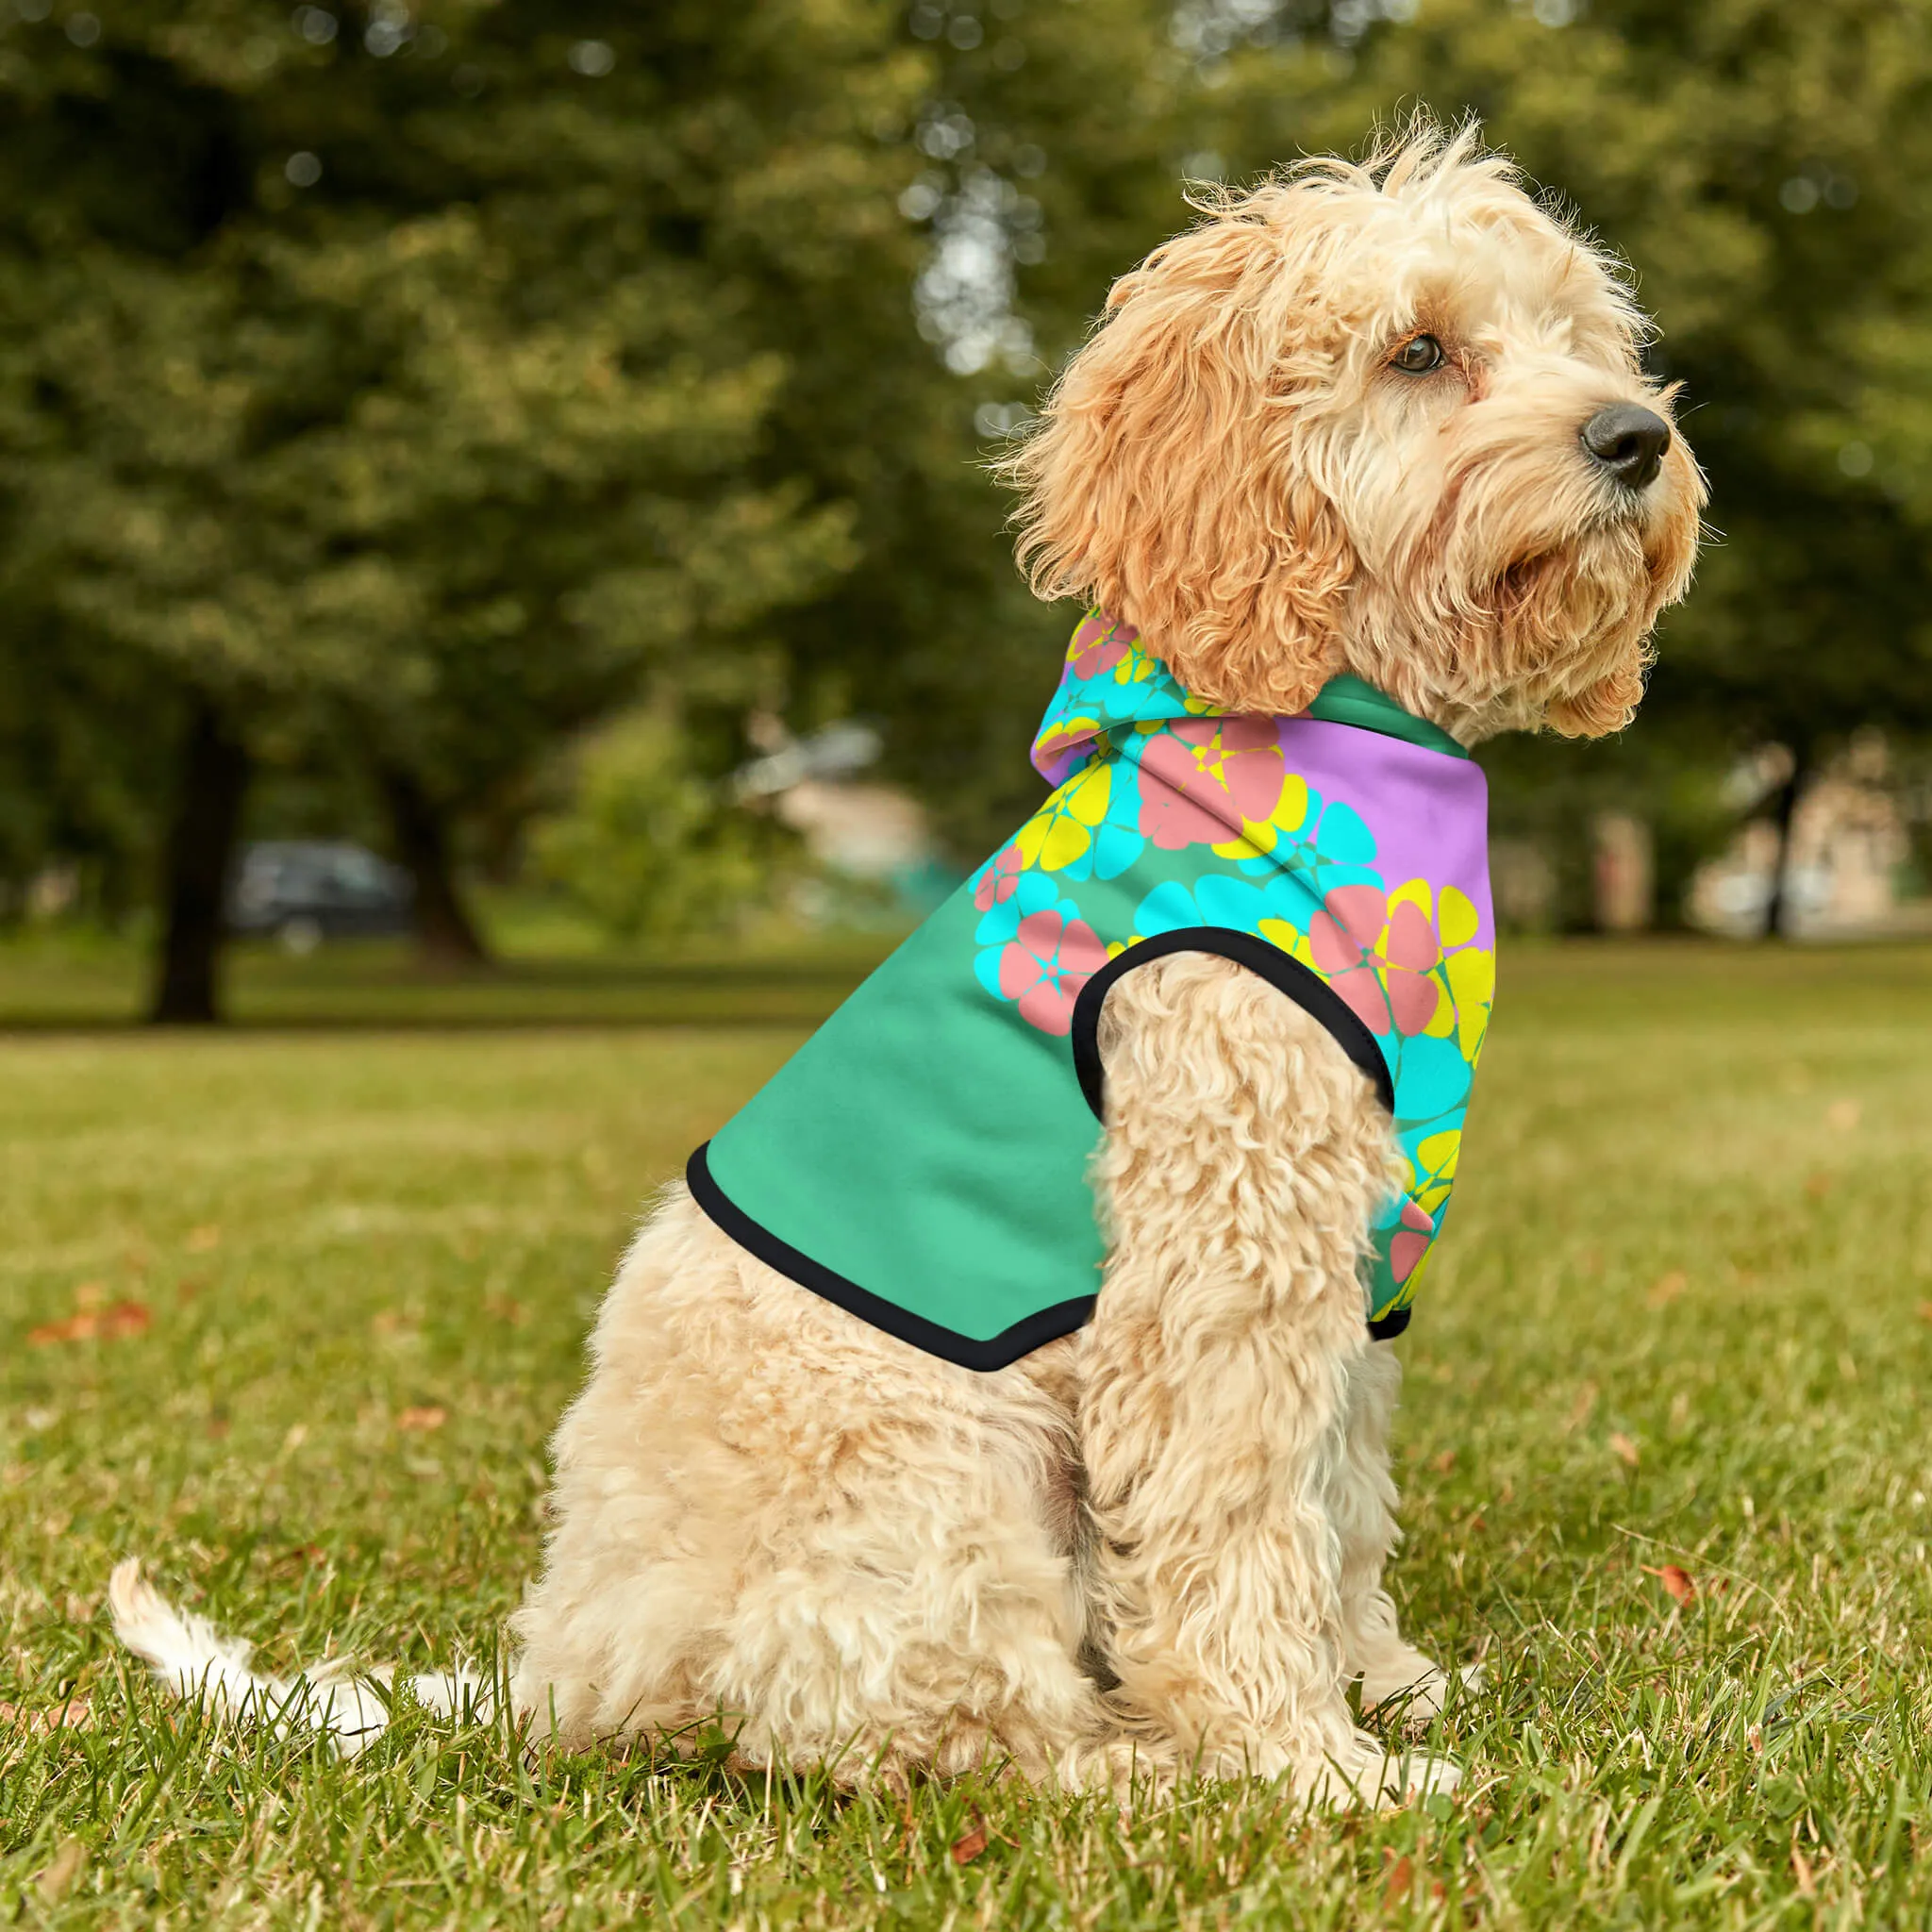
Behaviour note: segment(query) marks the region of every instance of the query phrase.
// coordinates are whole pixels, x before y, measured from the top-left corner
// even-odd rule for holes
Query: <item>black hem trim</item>
[[[1368,1321],[1368,1331],[1372,1340],[1379,1341],[1391,1341],[1403,1333],[1409,1325],[1413,1312],[1412,1307],[1405,1307],[1378,1319]]]
[[[1043,1308],[984,1341],[963,1336],[874,1294],[790,1245],[741,1210],[725,1195],[709,1171],[706,1142],[693,1151],[685,1174],[691,1193],[702,1211],[724,1233],[752,1255],[797,1283],[908,1345],[974,1372],[991,1374],[1083,1325],[1091,1314],[1097,1296],[1088,1294]]]
[[[1072,1023],[1072,1049],[1079,1085],[1095,1117],[1104,1123],[1104,1073],[1096,1037],[1105,995],[1127,972],[1158,957],[1183,951],[1200,951],[1224,957],[1262,977],[1322,1024],[1375,1088],[1377,1097],[1392,1118],[1394,1111],[1393,1078],[1372,1032],[1342,998],[1313,971],[1258,935],[1234,928],[1207,925],[1175,929],[1132,944],[1094,974],[1077,997]]]

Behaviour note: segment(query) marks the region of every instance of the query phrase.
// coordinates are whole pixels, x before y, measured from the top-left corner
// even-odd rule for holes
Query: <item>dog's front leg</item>
[[[1383,1568],[1399,1537],[1394,1512],[1398,1496],[1390,1471],[1389,1434],[1402,1374],[1393,1349],[1372,1344],[1351,1373],[1341,1447],[1331,1480],[1330,1507],[1341,1548],[1341,1590],[1345,1668],[1350,1678],[1360,1678],[1362,1708],[1394,1706],[1411,1725],[1424,1724],[1441,1711],[1449,1688],[1444,1672],[1401,1636],[1395,1606],[1383,1585]],[[1480,1681],[1474,1667],[1462,1673],[1465,1683]]]
[[[1089,1341],[1080,1416],[1093,1526],[1096,1607],[1124,1718],[1209,1775],[1290,1774],[1308,1796],[1389,1795],[1454,1783],[1452,1766],[1387,1763],[1382,1744],[1356,1729],[1347,1706],[1341,1541],[1332,1509],[1334,1477],[1343,1452],[1350,1376],[1368,1346],[1357,1265],[1373,1210],[1391,1185],[1391,1131],[1369,1085],[1318,1024],[1264,981],[1216,957],[1174,954],[1126,974],[1110,993],[1101,1029],[1108,1130],[1095,1168],[1111,1247]]]

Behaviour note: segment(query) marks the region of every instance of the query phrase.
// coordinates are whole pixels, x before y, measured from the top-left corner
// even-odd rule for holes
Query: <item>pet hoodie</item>
[[[1392,1117],[1407,1175],[1376,1218],[1363,1274],[1364,1317],[1378,1339],[1401,1332],[1450,1195],[1468,1096],[1493,1000],[1494,964],[1483,774],[1451,737],[1354,677],[1338,677],[1298,716],[1230,715],[1189,694],[1131,630],[1093,611],[1081,622],[1033,748],[1033,765],[1055,790],[1037,812],[874,973],[748,1104],[691,1158],[687,1179],[703,1211],[755,1257],[907,1342],[976,1371],[996,1370],[1085,1323],[1100,1291],[1104,1246],[1088,1171],[1103,1120],[1103,1074],[1095,1035],[1105,991],[1133,967],[1177,949],[1218,954],[1260,975],[1320,1021],[1373,1082]]]

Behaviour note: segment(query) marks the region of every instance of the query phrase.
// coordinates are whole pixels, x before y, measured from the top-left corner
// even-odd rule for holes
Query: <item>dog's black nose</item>
[[[1657,476],[1673,437],[1669,425],[1652,410],[1631,404],[1616,404],[1601,409],[1582,427],[1581,440],[1590,456],[1622,485],[1634,491],[1646,488]]]

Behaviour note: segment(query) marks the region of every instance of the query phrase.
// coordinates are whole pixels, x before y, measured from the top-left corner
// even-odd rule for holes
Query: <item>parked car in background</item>
[[[227,910],[229,929],[241,936],[274,936],[293,953],[310,953],[325,940],[408,933],[412,922],[413,885],[406,872],[359,845],[347,841],[272,841],[245,845],[230,889]]]

